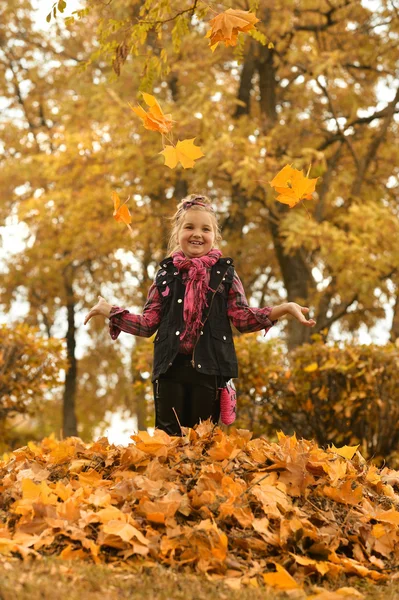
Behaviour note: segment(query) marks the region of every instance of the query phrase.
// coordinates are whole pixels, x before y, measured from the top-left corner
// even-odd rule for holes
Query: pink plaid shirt
[[[121,331],[143,337],[149,337],[154,334],[159,327],[161,318],[162,300],[156,285],[152,284],[149,290],[147,298],[142,314],[132,314],[126,309],[114,306],[111,309],[109,326],[112,339],[116,340]],[[229,292],[227,306],[228,317],[240,333],[256,332],[265,328],[265,336],[268,331],[277,321],[272,321],[268,318],[273,307],[253,308],[248,305],[241,280],[235,271],[232,284]],[[179,353],[191,354],[197,338],[185,339],[180,343]]]

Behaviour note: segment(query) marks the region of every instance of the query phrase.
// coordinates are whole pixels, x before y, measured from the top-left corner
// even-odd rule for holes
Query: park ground
[[[323,587],[319,585],[307,586],[305,590],[292,590],[286,593],[276,591],[271,588],[247,586],[237,590],[233,589],[223,581],[210,581],[205,576],[181,573],[159,566],[142,570],[132,567],[96,565],[75,561],[63,561],[51,557],[36,561],[21,561],[17,559],[5,558],[0,561],[0,600],[97,600],[136,600],[148,598],[155,600],[277,600],[291,599],[300,600],[317,598],[317,600],[354,600],[363,598],[373,600],[399,600],[399,579],[376,585],[364,579],[356,578],[343,579]],[[331,593],[339,588],[346,588],[344,595]],[[347,588],[355,591],[351,594]]]

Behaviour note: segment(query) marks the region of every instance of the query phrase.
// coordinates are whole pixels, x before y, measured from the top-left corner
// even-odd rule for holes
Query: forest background
[[[311,307],[317,325],[311,332],[292,321],[282,322],[268,343],[254,335],[235,337],[241,370],[239,425],[272,435],[278,427],[325,442],[361,443],[366,456],[393,457],[399,440],[397,379],[399,326],[398,115],[398,10],[393,2],[332,1],[221,3],[117,0],[107,3],[90,0],[68,19],[72,3],[57,2],[46,27],[39,26],[34,4],[24,0],[0,1],[1,160],[0,213],[3,234],[18,222],[24,238],[19,248],[4,259],[0,289],[2,306],[0,419],[5,443],[14,446],[55,431],[88,439],[105,430],[112,414],[135,415],[139,429],[152,424],[150,373],[152,340],[112,341],[102,319],[91,321],[89,336],[82,334],[82,319],[100,294],[119,305],[140,311],[160,260],[166,255],[168,220],[178,200],[192,190],[208,194],[218,208],[224,239],[223,253],[232,257],[253,306],[273,305],[289,299]],[[195,138],[205,155],[192,169],[170,169],[162,163],[160,136],[144,129],[127,104],[142,103],[141,91],[152,93],[176,122],[177,138]],[[210,17],[230,7],[256,11],[260,22],[233,47],[220,46],[212,53],[205,37]],[[319,177],[315,199],[291,209],[277,203],[268,182],[287,163]],[[112,218],[111,191],[129,199],[134,237]],[[359,334],[381,323],[387,318],[390,344],[359,346]],[[15,426],[26,413],[25,430]]]

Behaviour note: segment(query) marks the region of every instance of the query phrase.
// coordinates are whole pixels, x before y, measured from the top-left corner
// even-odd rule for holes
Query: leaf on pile
[[[283,590],[296,589],[301,587],[289,573],[280,565],[276,562],[276,573],[267,573],[263,574],[263,578],[266,583],[271,586]]]
[[[142,119],[143,125],[146,129],[159,132],[163,134],[170,132],[173,126],[173,122],[171,114],[165,115],[155,97],[147,93],[142,92],[143,98],[149,109],[147,112],[139,105],[134,107],[129,104],[131,110]]]
[[[288,204],[291,209],[293,207],[301,201],[305,199],[312,199],[312,195],[315,190],[316,183],[318,178],[309,179],[303,172],[294,168],[287,164],[273,179],[270,184],[278,193],[276,200],[284,204]]]
[[[212,51],[215,50],[219,42],[224,42],[226,46],[235,46],[237,43],[238,33],[250,31],[259,20],[254,13],[238,9],[229,8],[209,21],[211,28],[207,33],[205,37],[210,38],[210,46]]]
[[[75,436],[59,442],[52,437],[28,445],[4,456],[0,466],[0,555],[24,558],[51,555],[77,560],[89,558],[96,563],[109,562],[124,564],[145,559],[146,566],[160,564],[181,567],[216,578],[224,577],[230,587],[270,585],[280,590],[300,589],[308,576],[336,580],[347,574],[379,581],[399,566],[399,473],[385,467],[382,471],[366,463],[357,451],[337,448],[324,450],[314,443],[278,432],[278,443],[271,443],[262,438],[251,439],[251,432],[234,429],[227,435],[208,421],[193,429],[185,429],[183,437],[171,437],[157,429],[152,437],[145,431],[134,435],[128,447],[110,445],[106,437],[87,445]],[[345,597],[346,588],[332,593],[331,598]]]
[[[359,446],[360,445],[352,446],[348,446],[346,445],[340,448],[336,448],[333,443],[330,449],[330,451],[338,454],[343,457],[348,459],[352,459],[356,452]]]
[[[172,169],[176,167],[179,162],[185,168],[192,168],[194,165],[196,160],[204,156],[200,147],[194,145],[194,138],[176,142],[176,146],[167,145],[164,150],[160,154],[164,155],[165,160],[164,164]]]

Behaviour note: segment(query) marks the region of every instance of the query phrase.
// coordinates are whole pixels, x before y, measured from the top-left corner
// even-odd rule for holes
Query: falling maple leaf
[[[291,209],[302,200],[312,198],[312,194],[315,190],[316,183],[318,178],[309,179],[303,172],[294,168],[290,165],[286,165],[273,179],[270,184],[279,194],[276,199],[283,204],[288,204]]]
[[[142,92],[142,96],[149,109],[147,113],[140,105],[136,106],[129,105],[133,112],[137,114],[142,119],[144,128],[154,131],[157,131],[163,134],[167,134],[173,127],[173,121],[170,114],[165,115],[155,97],[147,93]]]
[[[125,223],[129,230],[132,236],[133,235],[133,231],[130,225],[132,221],[132,216],[131,218],[130,212],[126,204],[129,198],[121,205],[120,199],[118,195],[114,190],[111,195],[114,205],[114,209],[113,216],[116,221]]]
[[[229,8],[229,9],[218,15],[209,21],[211,28],[207,33],[205,37],[210,38],[210,46],[213,52],[219,43],[220,42],[224,41],[226,46],[235,46],[237,43],[238,32],[246,32],[254,28],[254,26],[259,20],[254,13],[238,9]]]
[[[164,155],[165,160],[164,164],[172,169],[176,167],[179,161],[184,168],[192,168],[194,165],[196,160],[204,156],[200,147],[194,146],[194,138],[176,142],[176,146],[167,145],[163,151],[159,153]]]

